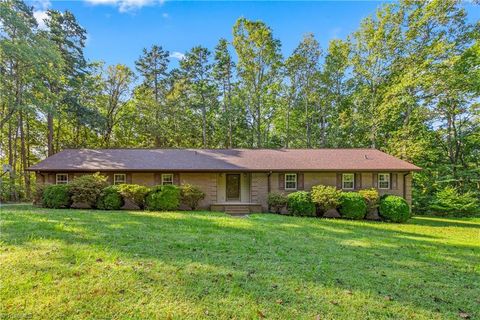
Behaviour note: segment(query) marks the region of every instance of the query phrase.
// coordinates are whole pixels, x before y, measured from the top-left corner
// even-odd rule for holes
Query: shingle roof
[[[397,171],[413,171],[420,170],[419,167],[375,149],[233,149],[67,149],[49,157],[28,169],[32,171],[285,171],[289,170],[304,171],[347,171],[351,170],[368,171],[380,171],[384,170]]]

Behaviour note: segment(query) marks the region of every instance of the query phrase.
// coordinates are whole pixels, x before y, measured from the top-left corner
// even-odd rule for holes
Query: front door
[[[240,201],[240,174],[227,174],[226,177],[226,200],[229,201]]]

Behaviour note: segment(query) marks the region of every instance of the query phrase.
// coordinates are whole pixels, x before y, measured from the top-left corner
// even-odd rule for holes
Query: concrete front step
[[[230,214],[246,214],[250,213],[250,208],[247,206],[225,206],[225,213]]]

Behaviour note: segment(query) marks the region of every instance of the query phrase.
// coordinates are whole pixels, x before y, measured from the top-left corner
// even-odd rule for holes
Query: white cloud
[[[46,11],[42,10],[38,10],[33,12],[34,17],[36,20],[40,29],[47,29],[46,22],[45,22],[48,18]]]
[[[174,58],[179,60],[183,60],[185,58],[185,54],[181,53],[182,52],[173,51],[170,55],[171,58]]]
[[[145,6],[159,4],[163,4],[164,0],[84,0],[93,5],[111,5],[117,7],[119,11],[123,13],[126,12],[133,11]]]
[[[164,18],[168,18],[169,17],[168,13],[162,13],[162,17]]]

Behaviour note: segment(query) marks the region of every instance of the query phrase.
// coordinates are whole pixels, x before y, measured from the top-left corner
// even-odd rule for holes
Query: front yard
[[[161,319],[206,318],[241,319],[245,318],[290,319],[391,319],[480,318],[480,218],[452,219],[417,217],[404,224],[288,217],[269,214],[259,214],[244,218],[233,218],[220,213],[200,212],[144,212],[65,210],[42,209],[19,205],[1,207],[0,264],[1,295],[0,318],[157,318]]]

